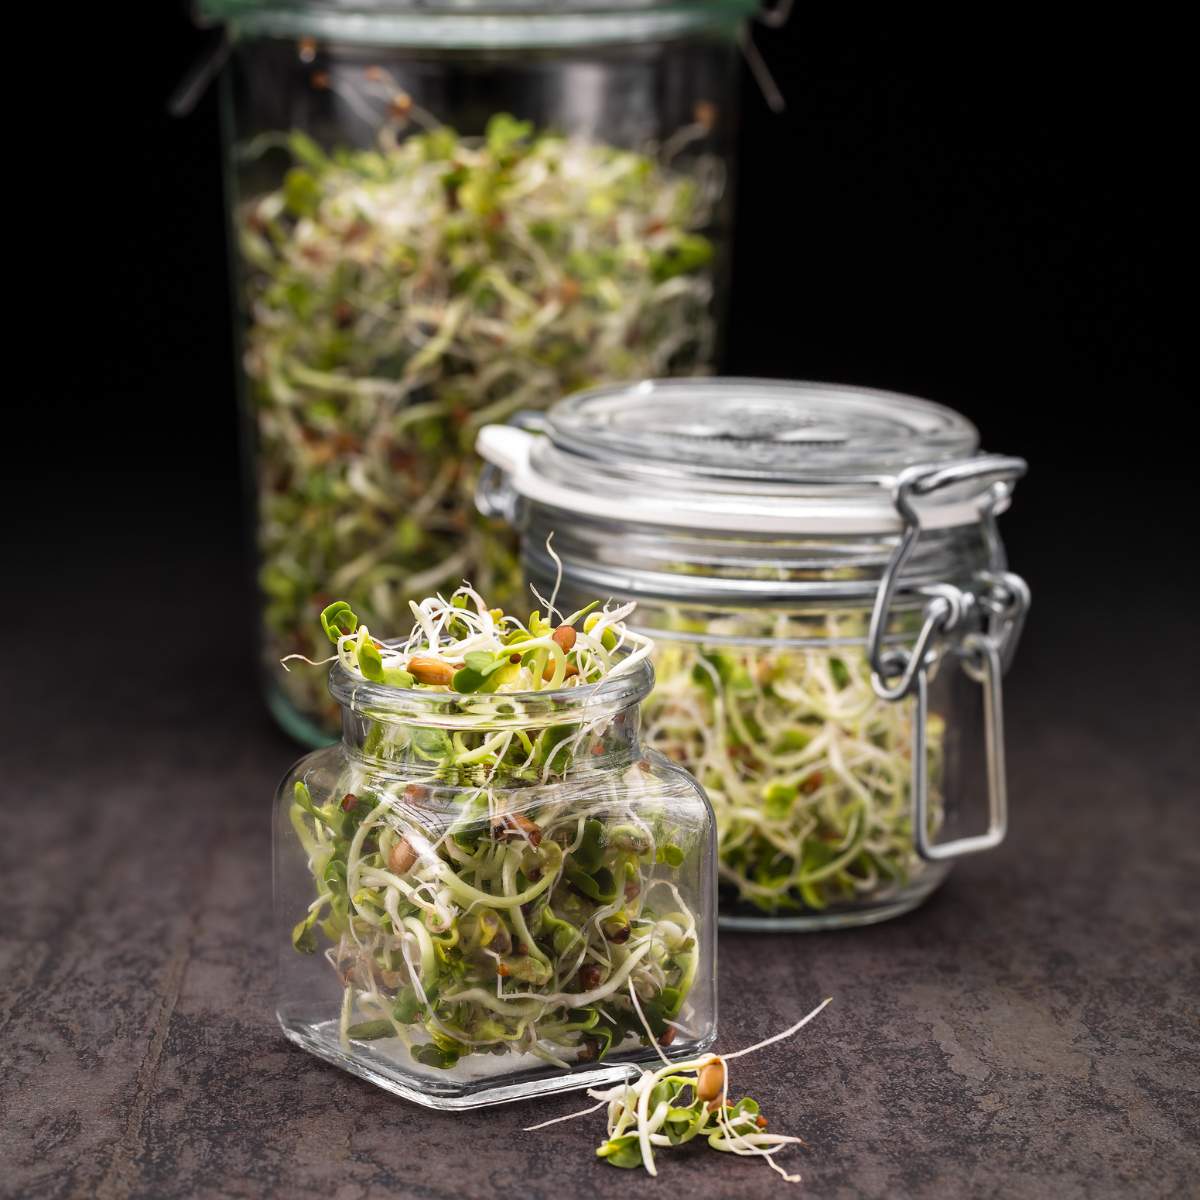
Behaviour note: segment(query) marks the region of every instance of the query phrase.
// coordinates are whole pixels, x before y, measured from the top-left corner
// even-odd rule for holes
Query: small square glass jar
[[[657,686],[646,707],[647,739],[698,776],[717,818],[721,924],[741,928],[813,930],[868,924],[906,913],[932,893],[958,856],[996,846],[1005,836],[1007,815],[1000,688],[1030,599],[1025,582],[1008,570],[996,523],[1026,465],[1019,459],[978,453],[978,431],[959,414],[925,400],[880,391],[832,385],[716,378],[642,383],[577,393],[540,415],[480,431],[479,451],[493,465],[481,480],[477,503],[520,529],[525,576],[548,588],[562,571],[561,594],[569,606],[580,593],[638,602],[631,624],[655,638]],[[986,832],[965,833],[987,811]]]
[[[280,952],[276,1014],[288,1038],[317,1055],[408,1099],[436,1109],[466,1108],[596,1085],[625,1077],[631,1063],[704,1052],[715,1040],[715,843],[712,813],[702,790],[684,770],[641,744],[639,705],[652,686],[652,669],[645,661],[598,684],[547,692],[461,695],[369,684],[334,666],[329,689],[344,713],[342,743],[301,758],[280,784],[275,835],[275,903]]]

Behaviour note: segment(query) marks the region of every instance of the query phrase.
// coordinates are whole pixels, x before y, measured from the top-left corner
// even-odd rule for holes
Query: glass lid
[[[619,466],[625,472],[661,473],[665,469],[677,476],[801,483],[820,477],[852,479],[890,475],[907,466],[969,455],[979,447],[976,427],[956,412],[931,402],[904,395],[848,386],[741,379],[676,379],[591,390],[570,397],[552,408],[544,429],[556,446],[570,454]]]
[[[901,394],[833,384],[724,378],[657,380],[580,392],[525,422],[526,427],[489,426],[481,431],[477,449],[504,473],[508,486],[525,499],[569,512],[643,524],[747,532],[845,533],[890,532],[903,525],[893,494],[898,476],[907,469],[962,462],[978,454],[979,433],[968,420],[945,406]],[[930,528],[975,524],[989,490],[989,481],[967,479],[923,501],[922,524]]]

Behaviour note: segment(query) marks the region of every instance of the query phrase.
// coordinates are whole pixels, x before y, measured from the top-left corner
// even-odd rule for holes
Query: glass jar
[[[1008,572],[995,523],[1025,465],[1021,460],[977,453],[978,433],[961,415],[929,402],[878,391],[810,384],[714,379],[650,383],[581,393],[554,406],[534,430],[494,425],[481,431],[479,450],[493,465],[480,481],[479,505],[520,528],[525,573],[539,589],[551,589],[561,568],[563,604],[582,592],[639,604],[628,624],[656,638],[657,686],[646,708],[647,739],[700,778],[718,822],[721,922],[747,928],[818,929],[872,923],[912,909],[943,880],[954,857],[998,845],[1007,828],[1000,678],[1015,646],[1030,593],[1020,578]],[[987,832],[963,834],[985,809]]]
[[[364,0],[351,6],[327,0],[203,0],[203,13],[228,25],[233,53],[224,78],[232,243],[236,249],[247,475],[254,500],[266,686],[272,712],[291,733],[317,746],[337,731],[337,713],[315,680],[275,669],[282,655],[315,651],[314,616],[335,592],[381,628],[407,619],[407,601],[468,578],[500,604],[518,579],[514,548],[499,528],[484,527],[473,509],[476,430],[519,409],[538,409],[567,391],[609,381],[706,372],[716,358],[730,216],[737,32],[753,0],[464,3],[460,0]]]
[[[398,1095],[434,1108],[466,1108],[623,1079],[629,1063],[658,1059],[651,1035],[668,1056],[688,1056],[710,1047],[716,1035],[714,824],[702,790],[682,769],[641,744],[639,704],[652,688],[652,668],[644,662],[594,685],[559,691],[462,695],[371,685],[334,666],[329,687],[343,714],[343,741],[299,760],[280,785],[276,827],[275,896],[280,952],[277,1017],[290,1040]]]

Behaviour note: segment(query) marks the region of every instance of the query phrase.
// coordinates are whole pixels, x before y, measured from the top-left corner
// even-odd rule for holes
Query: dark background
[[[1183,393],[1184,319],[1194,328],[1192,221],[1182,178],[1195,151],[1183,33],[1165,26],[1034,21],[921,25],[908,18],[830,29],[799,8],[787,29],[756,34],[790,108],[775,117],[746,78],[728,371],[849,381],[923,394],[970,415],[989,449],[1026,456],[1032,467],[1002,525],[1013,566],[1031,581],[1035,605],[1005,691],[1013,820],[1006,844],[963,865],[921,911],[874,929],[819,935],[721,938],[722,1036],[732,1048],[780,1030],[823,994],[837,997],[811,1036],[747,1060],[744,1081],[779,1129],[804,1135],[806,1185],[818,1196],[1184,1196],[1197,1180],[1198,815],[1194,385]],[[299,751],[272,725],[255,692],[253,595],[241,508],[217,107],[212,93],[183,121],[166,116],[167,95],[203,44],[181,4],[162,2],[8,43],[15,95],[6,186],[8,315],[3,518],[8,637],[0,668],[6,916],[0,927],[0,1196],[354,1196],[625,1195],[635,1179],[595,1164],[592,1122],[525,1137],[519,1127],[572,1109],[567,1099],[441,1118],[402,1104],[285,1046],[271,1019],[268,805],[272,786]],[[770,1172],[703,1153],[672,1161],[657,1186],[708,1195],[780,1195]]]
[[[1032,577],[1039,622],[1103,611],[1118,638],[1155,606],[1178,609],[1196,569],[1182,547],[1193,525],[1191,403],[1182,390],[1183,286],[1192,249],[1181,184],[1187,144],[1182,61],[1170,29],[1073,24],[976,28],[899,21],[830,30],[798,10],[784,31],[758,30],[755,37],[790,106],[784,116],[772,115],[746,72],[727,372],[849,381],[914,392],[959,408],[980,426],[986,448],[1028,457],[1032,470],[1005,525],[1014,565]],[[211,91],[185,120],[166,116],[167,95],[205,43],[180,3],[160,3],[72,43],[29,87],[52,106],[24,128],[45,185],[35,192],[22,171],[9,184],[19,212],[13,245],[22,287],[13,364],[30,370],[11,433],[20,452],[4,473],[19,513],[10,535],[36,553],[64,543],[116,566],[120,545],[164,555],[193,540],[237,557],[242,545],[217,100]],[[47,503],[21,504],[33,486]],[[250,596],[244,573],[230,582]]]
[[[1188,145],[1183,48],[1168,28],[1069,23],[975,27],[899,20],[830,28],[798,8],[786,29],[754,35],[789,105],[775,116],[745,71],[727,372],[848,381],[922,394],[965,412],[981,429],[985,449],[1026,456],[1032,467],[1002,525],[1012,565],[1032,583],[1035,607],[1012,681],[1052,709],[1084,705],[1118,676],[1135,699],[1196,670],[1193,400],[1183,392],[1183,335],[1193,238],[1182,183]],[[217,101],[212,89],[185,120],[167,116],[167,96],[206,43],[179,2],[150,5],[73,42],[33,77],[25,93],[51,103],[25,130],[43,187],[18,171],[8,190],[17,201],[13,245],[21,287],[12,359],[16,374],[10,454],[0,487],[10,493],[6,531],[26,602],[49,603],[59,625],[107,630],[104,653],[120,656],[131,580],[157,597],[162,621],[143,635],[161,646],[195,625],[214,592],[235,617],[224,624],[230,686],[253,688],[253,594],[240,489]],[[95,719],[115,726],[128,719],[102,705]],[[38,580],[71,581],[39,596]]]

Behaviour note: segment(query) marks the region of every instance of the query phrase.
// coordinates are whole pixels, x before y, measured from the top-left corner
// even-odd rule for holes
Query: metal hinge
[[[997,510],[1028,467],[1022,459],[997,456],[984,456],[952,463],[908,468],[895,478],[893,501],[904,522],[904,530],[880,580],[867,637],[873,687],[878,696],[895,703],[915,693],[912,762],[914,840],[918,855],[929,861],[942,861],[995,847],[1005,838],[1007,827],[1007,795],[1003,729],[1002,675],[1011,660],[1030,600],[1028,585],[1007,569],[995,522]],[[934,844],[930,837],[927,763],[928,671],[937,656],[940,637],[961,630],[958,647],[964,672],[983,687],[985,749],[988,792],[988,827],[986,833]],[[918,589],[926,597],[921,628],[911,648],[884,650],[884,639],[899,578],[921,535],[921,516],[913,501],[947,487],[980,480],[991,480],[980,514],[990,567],[976,576],[979,589],[967,591],[944,583]],[[978,620],[981,629],[969,629]]]

